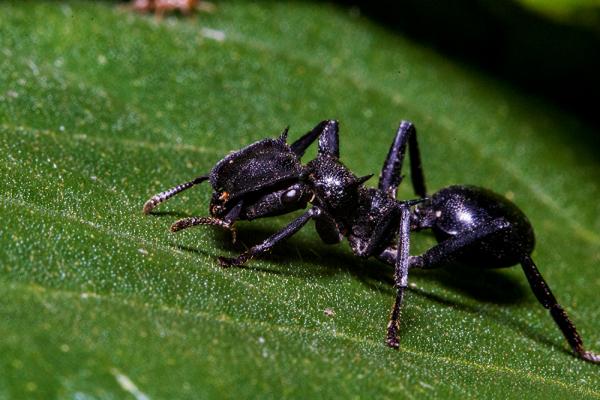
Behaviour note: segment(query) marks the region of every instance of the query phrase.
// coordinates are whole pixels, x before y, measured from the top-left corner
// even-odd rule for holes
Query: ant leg
[[[510,225],[504,218],[499,218],[484,226],[472,231],[464,233],[459,236],[454,236],[439,243],[424,253],[420,256],[411,257],[410,262],[410,268],[433,269],[447,266],[455,263],[460,260],[456,259],[464,248],[493,234],[497,234],[504,230],[509,229]]]
[[[338,122],[334,120],[326,122],[323,128],[321,135],[319,136],[318,151],[318,156],[325,155],[329,155],[339,159],[339,141],[338,126]]]
[[[319,217],[321,211],[318,207],[313,207],[292,222],[280,231],[276,233],[259,244],[252,247],[235,258],[218,257],[218,259],[221,266],[225,267],[234,266],[238,266],[243,264],[252,258],[268,251],[278,243],[299,231],[310,219]]]
[[[558,303],[530,257],[526,255],[521,262],[522,268],[535,295],[540,303],[549,310],[555,322],[574,351],[583,359],[595,363],[600,363],[600,355],[585,350],[580,335],[562,307]],[[502,218],[494,221],[480,230],[467,233],[462,236],[448,239],[433,247],[422,255],[409,257],[409,268],[433,269],[443,267],[455,261],[455,256],[465,247],[487,236],[507,229],[508,225]],[[394,256],[397,256],[397,250],[388,248],[377,257],[386,263],[391,264]]]
[[[397,190],[403,178],[401,171],[404,157],[407,145],[409,150],[410,162],[411,178],[415,194],[421,197],[426,197],[426,191],[425,180],[416,135],[416,129],[412,123],[408,121],[402,121],[400,124],[381,171],[379,181],[379,189],[385,192],[391,197],[395,199]]]
[[[400,347],[397,335],[399,327],[400,308],[404,292],[408,285],[408,272],[410,268],[435,268],[444,266],[446,261],[456,252],[467,245],[492,233],[499,231],[507,226],[503,220],[497,220],[481,231],[468,233],[464,236],[451,238],[435,246],[421,256],[409,256],[410,222],[410,212],[408,206],[404,205],[401,210],[400,223],[397,248],[386,248],[377,258],[382,261],[395,266],[394,285],[397,290],[397,295],[393,306],[388,325],[386,342],[388,346],[395,348]]]
[[[191,181],[180,184],[174,187],[162,192],[157,194],[152,197],[144,204],[143,209],[143,214],[148,214],[159,204],[165,201],[179,193],[183,191],[208,179],[210,175],[205,175],[198,177]]]
[[[545,308],[549,310],[555,322],[574,351],[583,359],[595,363],[600,363],[600,355],[585,350],[583,346],[583,341],[564,309],[558,303],[530,256],[526,256],[521,263],[524,272],[532,290],[538,300]]]
[[[294,142],[290,147],[294,153],[301,157],[310,144],[319,137],[319,148],[321,148],[321,141],[324,136],[334,136],[334,139],[327,139],[327,143],[334,143],[336,144],[327,147],[332,147],[333,153],[336,157],[339,157],[338,134],[338,122],[334,120],[325,120],[321,122],[310,131]]]
[[[423,199],[410,200],[404,201],[395,201],[388,198],[379,193],[373,200],[371,204],[371,208],[355,221],[355,225],[367,228],[358,235],[349,235],[349,243],[354,254],[360,257],[369,257],[374,256],[391,265],[395,266],[397,255],[397,249],[394,247],[390,247],[382,251],[396,235],[398,231],[402,210],[406,209],[410,211],[411,207],[424,201]],[[410,214],[408,218],[410,221]]]
[[[232,242],[236,243],[236,231],[234,225],[235,222],[238,218],[243,205],[243,200],[237,203],[227,214],[223,219],[211,217],[190,217],[181,219],[172,224],[170,228],[171,232],[175,232],[198,225],[208,225],[217,226],[230,231],[232,235]]]
[[[322,212],[320,216],[315,218],[315,227],[318,234],[321,240],[326,244],[336,244],[342,241],[343,237],[335,221],[328,213]]]
[[[503,219],[497,219],[488,224],[480,229],[465,233],[460,236],[452,237],[441,242],[431,248],[423,254],[419,256],[409,256],[409,269],[415,268],[428,269],[442,268],[453,262],[460,251],[467,246],[487,236],[508,228],[508,223]],[[391,265],[395,265],[395,261],[398,256],[398,250],[392,247],[388,247],[376,257],[381,261]]]
[[[400,216],[400,225],[399,227],[397,252],[395,260],[394,286],[397,290],[396,298],[391,311],[390,318],[387,328],[386,344],[390,347],[395,348],[399,347],[398,335],[399,327],[400,309],[403,298],[404,291],[408,285],[409,255],[410,227],[410,209],[406,206],[402,206]]]

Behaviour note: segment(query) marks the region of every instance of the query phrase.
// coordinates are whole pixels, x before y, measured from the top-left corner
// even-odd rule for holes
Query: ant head
[[[278,139],[264,139],[230,154],[217,163],[210,173],[210,181],[214,191],[210,206],[210,212],[213,217],[223,218],[242,201],[241,217],[249,219],[286,213],[301,208],[305,207],[310,194],[305,185],[299,183],[303,169],[299,157],[286,142],[287,128]]]

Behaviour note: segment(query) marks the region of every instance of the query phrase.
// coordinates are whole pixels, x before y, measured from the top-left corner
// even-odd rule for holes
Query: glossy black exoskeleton
[[[232,153],[217,163],[210,173],[153,196],[144,206],[144,213],[150,213],[155,206],[176,194],[208,179],[214,190],[210,207],[211,217],[190,217],[175,222],[170,229],[176,231],[197,225],[216,225],[233,231],[236,220],[248,220],[282,214],[304,208],[310,203],[312,207],[280,231],[234,258],[218,257],[222,266],[241,265],[253,257],[268,251],[277,243],[293,235],[312,219],[319,237],[327,244],[336,244],[346,237],[354,254],[361,257],[374,257],[394,267],[394,280],[397,293],[388,325],[386,342],[390,347],[399,348],[398,336],[400,309],[404,292],[408,285],[408,271],[413,268],[426,269],[449,267],[458,264],[479,268],[498,268],[521,264],[532,290],[539,301],[549,311],[574,351],[584,360],[600,363],[600,356],[585,350],[580,336],[564,310],[558,303],[530,256],[535,244],[533,230],[526,216],[511,201],[486,189],[473,186],[449,186],[427,198],[425,184],[414,126],[405,120],[401,123],[382,169],[377,189],[364,187],[363,183],[373,175],[358,178],[339,161],[338,124],[334,120],[322,122],[291,145],[286,142],[287,128],[278,139],[265,139]],[[402,180],[401,169],[407,148],[409,152],[413,188],[419,199],[410,201],[396,201],[396,191]],[[430,228],[439,243],[421,255],[410,256],[410,232]],[[299,161],[305,150],[318,137],[318,157],[304,166]]]
[[[197,225],[214,225],[230,230],[235,236],[234,223],[238,220],[250,220],[278,215],[305,208],[311,194],[300,181],[302,170],[300,159],[306,147],[301,140],[290,146],[286,143],[287,129],[276,139],[264,139],[230,154],[217,163],[209,174],[200,176],[193,180],[176,186],[152,197],[144,205],[143,212],[148,215],[158,204],[185,190],[208,179],[214,190],[209,208],[211,217],[195,217],[183,219],[174,224],[171,229],[175,231]],[[317,131],[312,136],[318,136]]]
[[[445,252],[443,262],[449,266],[453,264],[465,265],[477,268],[498,268],[509,267],[521,262],[524,255],[529,255],[533,251],[535,242],[533,230],[527,218],[522,211],[504,197],[483,188],[472,186],[449,186],[437,192],[430,199],[415,208],[411,216],[413,230],[431,228],[438,242],[460,239],[460,249],[455,252]],[[427,259],[425,264],[431,264],[433,260]]]

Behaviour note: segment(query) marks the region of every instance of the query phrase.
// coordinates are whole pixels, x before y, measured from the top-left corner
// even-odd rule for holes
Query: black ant
[[[249,220],[283,214],[312,205],[309,209],[280,231],[234,258],[219,257],[219,263],[225,267],[243,264],[252,258],[268,251],[276,244],[297,232],[310,220],[314,220],[317,233],[325,244],[336,244],[346,237],[354,254],[360,257],[374,257],[394,267],[394,281],[397,292],[387,329],[387,346],[399,348],[398,336],[400,309],[410,269],[432,269],[460,264],[478,268],[495,268],[508,267],[520,263],[532,290],[540,303],[549,310],[554,320],[577,355],[587,361],[600,363],[600,356],[584,349],[581,337],[563,309],[558,303],[530,256],[535,244],[533,229],[526,216],[509,200],[486,189],[473,186],[449,186],[427,197],[424,178],[414,124],[405,121],[401,123],[383,166],[377,189],[364,187],[363,183],[373,175],[357,177],[339,161],[338,122],[327,119],[290,145],[286,143],[287,129],[276,139],[264,139],[231,154],[218,162],[208,175],[204,175],[154,196],[145,203],[143,211],[147,214],[157,205],[178,193],[208,179],[214,190],[210,206],[211,217],[192,217],[179,220],[170,227],[173,232],[197,225],[215,225],[235,232],[234,225],[237,220]],[[409,256],[410,232],[430,228],[439,243],[419,256]],[[419,200],[396,201],[396,191],[402,180],[401,168],[408,147],[413,188]],[[299,160],[309,145],[318,138],[318,157],[305,165]]]

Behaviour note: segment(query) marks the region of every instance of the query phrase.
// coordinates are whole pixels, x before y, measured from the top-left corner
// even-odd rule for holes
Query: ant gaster
[[[210,206],[210,217],[190,217],[179,220],[170,227],[173,232],[198,225],[213,225],[230,230],[235,234],[234,225],[237,220],[249,220],[288,213],[311,205],[309,209],[280,231],[234,258],[219,257],[219,263],[225,267],[244,264],[253,257],[265,253],[278,243],[296,233],[310,220],[314,220],[317,233],[325,244],[336,244],[346,237],[354,254],[360,257],[374,257],[394,267],[394,283],[397,293],[388,324],[386,344],[394,349],[399,347],[398,337],[400,309],[410,270],[449,267],[459,264],[477,268],[498,268],[521,264],[530,286],[538,300],[549,312],[576,354],[587,361],[600,363],[600,356],[584,349],[582,339],[564,310],[558,303],[530,256],[535,244],[533,230],[526,216],[509,200],[486,189],[461,185],[447,187],[427,197],[415,126],[406,120],[401,123],[383,166],[377,189],[362,186],[372,175],[357,177],[339,161],[338,122],[327,119],[290,145],[286,143],[287,129],[276,139],[264,139],[232,153],[217,163],[210,173],[153,196],[144,206],[144,213],[149,214],[154,207],[178,193],[208,179],[214,190]],[[430,228],[439,243],[421,255],[409,256],[410,232]],[[407,148],[409,153],[412,184],[418,200],[396,201],[396,190],[402,181],[401,168]],[[301,164],[300,159],[309,145],[318,138],[318,157],[305,165]]]

